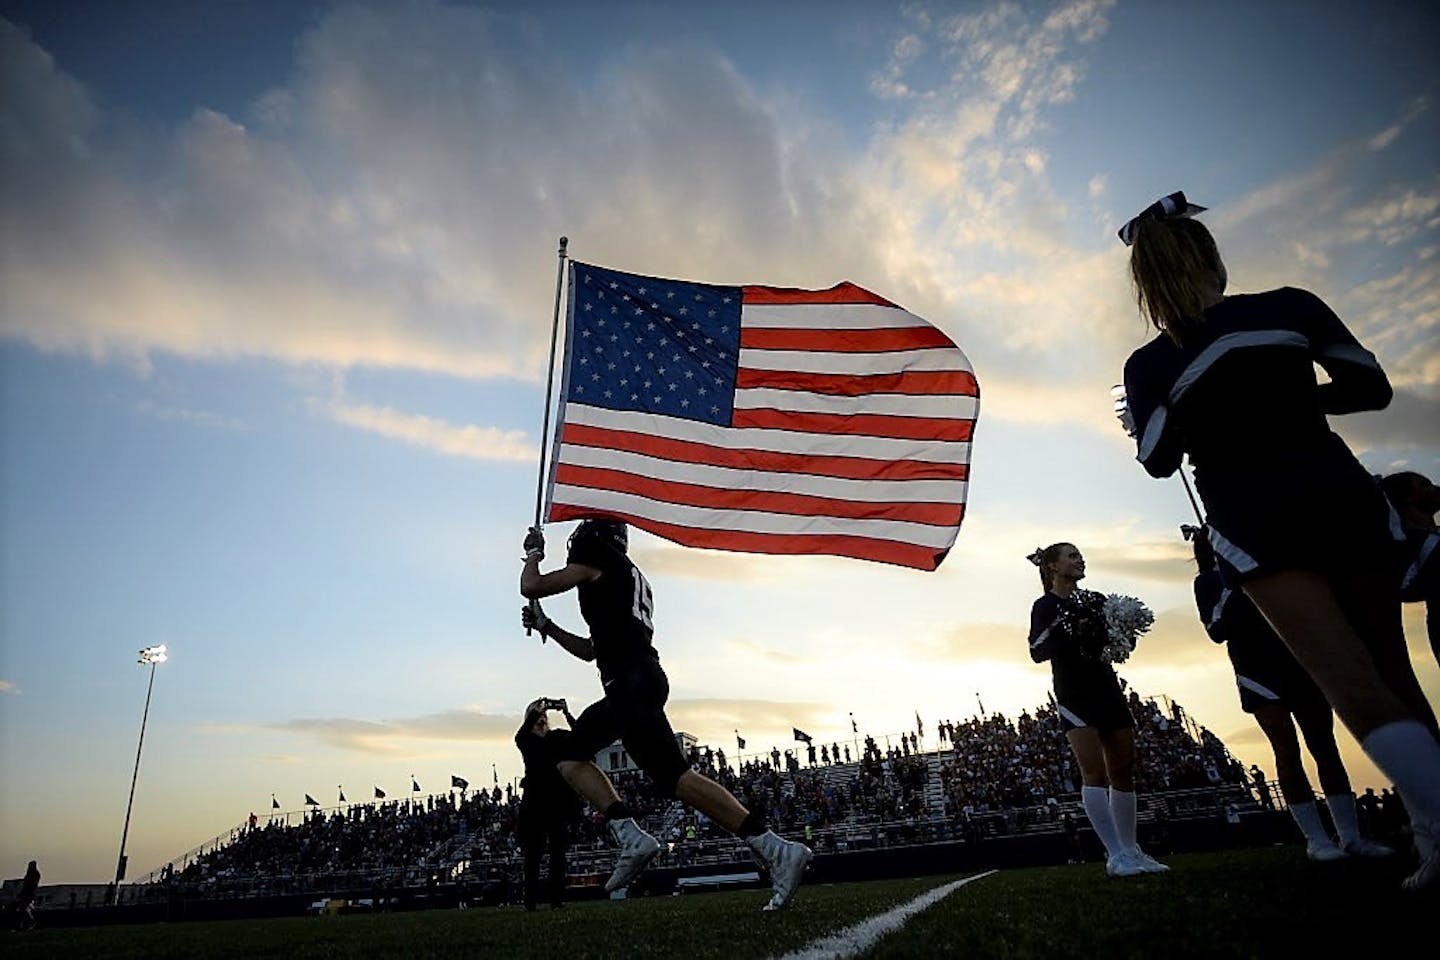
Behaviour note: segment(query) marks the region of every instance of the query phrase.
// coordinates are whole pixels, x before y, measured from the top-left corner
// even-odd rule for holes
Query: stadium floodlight
[[[137,663],[150,666],[150,672],[140,732],[136,758],[127,807],[114,884],[115,895],[118,901],[119,884],[123,881],[126,871],[127,862],[125,851],[133,804],[148,713],[154,683],[155,665],[168,661],[168,647],[164,644],[140,649]]]

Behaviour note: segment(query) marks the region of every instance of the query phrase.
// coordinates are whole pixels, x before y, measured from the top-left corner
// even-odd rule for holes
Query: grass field
[[[1098,864],[1004,871],[961,887],[876,944],[864,957],[1064,958],[1289,957],[1304,953],[1327,957],[1396,950],[1400,944],[1436,944],[1440,895],[1407,896],[1397,888],[1406,866],[1398,861],[1309,864],[1299,846],[1171,857],[1171,874],[1110,881]],[[761,914],[767,894],[758,890],[571,904],[562,910],[527,913],[517,907],[58,930],[5,934],[3,954],[11,958],[350,958],[365,957],[508,958],[758,958],[784,955],[910,900],[963,875],[802,887],[790,911]]]

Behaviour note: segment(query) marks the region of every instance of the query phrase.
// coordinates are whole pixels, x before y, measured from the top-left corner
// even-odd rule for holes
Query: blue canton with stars
[[[618,410],[660,414],[726,426],[730,424],[737,375],[742,288],[644,277],[572,262],[572,301],[567,401]]]

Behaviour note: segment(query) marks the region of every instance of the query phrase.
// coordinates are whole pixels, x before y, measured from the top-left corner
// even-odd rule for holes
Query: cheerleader
[[[1426,626],[1429,642],[1435,658],[1440,662],[1440,533],[1437,529],[1436,515],[1440,510],[1440,489],[1423,475],[1410,471],[1403,471],[1388,475],[1381,481],[1383,489],[1400,517],[1406,536],[1408,547],[1401,574],[1401,601],[1424,603],[1426,607]]]
[[[1393,849],[1365,838],[1360,833],[1355,797],[1334,736],[1333,713],[1327,700],[1243,593],[1226,588],[1203,528],[1185,527],[1186,537],[1194,535],[1193,548],[1198,568],[1193,587],[1199,614],[1211,639],[1225,645],[1235,673],[1242,710],[1253,716],[1273,749],[1277,780],[1290,812],[1305,838],[1307,856],[1314,861],[1334,861],[1348,856],[1381,857],[1392,855]],[[1339,841],[1333,842],[1320,817],[1314,793],[1303,766],[1295,725],[1299,726],[1314,762]]]
[[[1130,266],[1139,308],[1159,332],[1126,362],[1124,380],[1141,465],[1154,477],[1170,477],[1188,454],[1208,520],[1209,539],[1226,582],[1243,591],[1270,623],[1380,770],[1395,784],[1409,808],[1422,861],[1404,884],[1408,890],[1440,884],[1440,747],[1433,715],[1406,652],[1392,561],[1401,529],[1377,483],[1329,427],[1326,416],[1387,407],[1393,391],[1380,365],[1322,300],[1307,291],[1287,287],[1257,294],[1225,296],[1227,273],[1213,238],[1192,215],[1203,211],[1177,192],[1156,202],[1120,229],[1121,240],[1131,246]],[[1330,381],[1317,385],[1315,364],[1325,369]]]
[[[1032,605],[1029,650],[1034,662],[1051,661],[1056,708],[1082,777],[1082,805],[1107,854],[1106,871],[1112,878],[1164,872],[1170,869],[1141,850],[1137,842],[1137,804],[1133,781],[1135,757],[1134,721],[1113,669],[1100,658],[1108,637],[1100,595],[1076,588],[1085,575],[1085,561],[1076,546],[1065,542],[1035,551],[1029,558],[1038,568],[1045,593]]]

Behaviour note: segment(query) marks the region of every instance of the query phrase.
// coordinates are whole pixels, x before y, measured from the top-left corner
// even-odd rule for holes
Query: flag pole
[[[568,238],[563,236],[559,239],[557,272],[552,323],[552,334],[549,350],[549,360],[545,401],[539,452],[534,518],[534,527],[538,530],[541,525],[542,503],[545,478],[546,458],[555,369],[555,355],[568,244]],[[538,609],[538,602],[531,600],[531,609]],[[546,640],[542,632],[542,643]],[[527,636],[531,633],[527,627]]]
[[[1189,481],[1183,463],[1178,471],[1198,523],[1203,526],[1205,522],[1197,500]]]
[[[562,236],[559,241],[557,273],[552,324],[552,336],[550,344],[549,367],[539,457],[540,468],[538,476],[534,518],[536,527],[540,527],[546,456],[555,366],[555,349],[557,341],[565,263],[567,256],[568,238]]]

